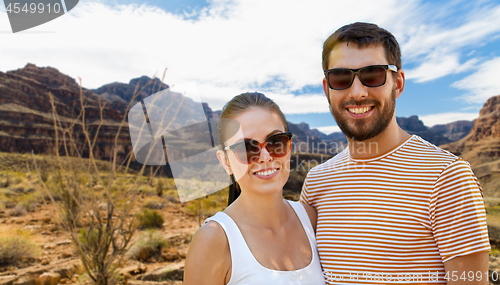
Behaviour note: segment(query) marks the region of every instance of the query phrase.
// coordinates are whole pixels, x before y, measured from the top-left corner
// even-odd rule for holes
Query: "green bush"
[[[36,257],[39,253],[38,248],[36,244],[25,237],[22,236],[18,237],[0,237],[0,266],[8,266],[15,265],[22,261],[32,259]]]
[[[161,228],[164,222],[164,218],[163,217],[158,211],[154,210],[151,211],[147,209],[144,209],[142,213],[137,215],[138,225],[139,229],[144,229]]]
[[[129,250],[127,254],[129,258],[140,260],[146,260],[152,257],[160,257],[162,249],[169,246],[168,241],[164,239],[160,232],[150,230],[145,232],[139,237],[137,241]]]

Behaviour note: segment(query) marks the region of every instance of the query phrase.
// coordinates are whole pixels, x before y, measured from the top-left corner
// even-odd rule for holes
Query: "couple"
[[[399,46],[393,35],[373,24],[355,23],[340,28],[326,40],[323,47],[324,91],[334,118],[348,139],[349,147],[331,159],[310,171],[303,186],[300,203],[283,200],[281,191],[289,176],[291,140],[284,115],[273,101],[258,93],[246,93],[236,96],[223,108],[221,117],[235,120],[240,124],[245,141],[226,136],[224,125],[220,125],[218,158],[228,174],[237,178],[241,193],[227,209],[209,218],[193,237],[185,265],[184,284],[436,284],[487,284],[489,243],[481,188],[468,163],[414,135],[409,135],[397,125],[395,113],[395,101],[403,92],[405,81]]]

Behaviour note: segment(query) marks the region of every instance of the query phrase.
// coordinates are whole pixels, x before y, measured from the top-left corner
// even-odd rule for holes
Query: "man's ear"
[[[327,99],[330,105],[329,91],[329,88],[327,83],[326,78],[323,78],[323,88],[324,94],[325,94]]]
[[[405,85],[405,75],[403,70],[401,68],[398,72],[396,79],[395,86],[396,96],[394,97],[398,98],[402,93],[404,89]]]
[[[222,166],[226,171],[229,174],[227,175],[231,175],[233,174],[227,158],[224,151],[220,150],[218,150],[216,154],[219,161]]]

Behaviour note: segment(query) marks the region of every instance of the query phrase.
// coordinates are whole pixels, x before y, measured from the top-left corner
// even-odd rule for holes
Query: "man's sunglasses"
[[[386,82],[387,72],[385,71],[390,70],[397,73],[397,67],[394,65],[372,65],[356,69],[338,68],[324,70],[325,77],[328,84],[329,88],[336,90],[343,90],[349,88],[353,83],[355,74],[357,74],[359,79],[364,86],[371,87],[378,87],[384,85]]]
[[[226,147],[225,146],[224,150],[232,150],[240,163],[247,164],[254,163],[259,159],[262,148],[266,148],[267,152],[273,157],[282,157],[286,155],[290,152],[291,148],[292,137],[292,133],[279,133],[268,137],[262,144],[255,140],[245,140]]]

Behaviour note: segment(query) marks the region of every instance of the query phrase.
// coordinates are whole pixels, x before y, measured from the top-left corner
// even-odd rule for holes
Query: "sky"
[[[321,51],[324,40],[340,26],[358,21],[375,23],[393,33],[401,46],[403,69],[406,75],[406,85],[403,94],[396,100],[396,113],[398,117],[418,116],[427,126],[477,118],[480,110],[487,99],[500,93],[500,1],[483,0],[473,1],[359,0],[355,1],[315,0],[305,1],[279,0],[81,0],[77,6],[67,14],[45,24],[17,33],[12,32],[5,7],[0,7],[0,71],[16,70],[31,62],[41,67],[50,66],[74,78],[81,78],[83,87],[91,89],[113,82],[129,83],[130,79],[145,75],[162,77],[166,68],[164,82],[172,86],[195,81],[200,97],[214,110],[218,110],[235,95],[250,91],[262,92],[279,104],[289,121],[296,123],[303,122],[326,133],[339,131],[331,114],[322,87]]]

